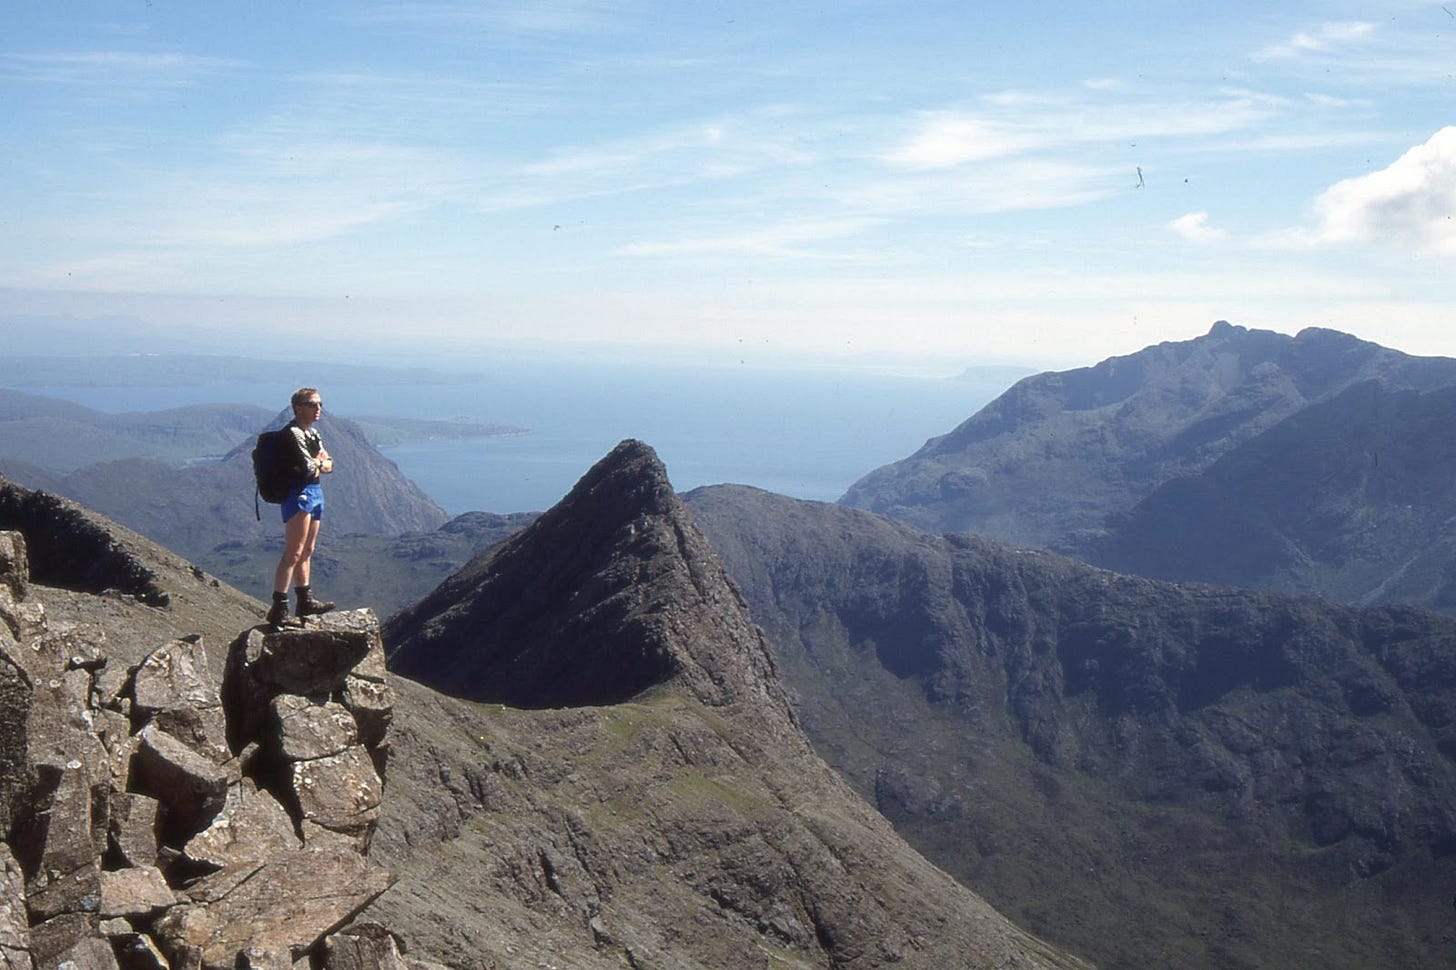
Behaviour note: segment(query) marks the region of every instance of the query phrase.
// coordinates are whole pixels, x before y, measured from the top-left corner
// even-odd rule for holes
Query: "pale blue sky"
[[[9,2],[0,48],[0,329],[24,315],[134,316],[168,333],[318,335],[338,346],[386,347],[405,338],[469,355],[505,346],[650,346],[666,353],[782,359],[921,361],[952,369],[983,361],[1066,367],[1205,332],[1215,319],[1292,333],[1306,326],[1332,326],[1410,353],[1456,354],[1456,2],[983,4],[924,2],[312,2]]]

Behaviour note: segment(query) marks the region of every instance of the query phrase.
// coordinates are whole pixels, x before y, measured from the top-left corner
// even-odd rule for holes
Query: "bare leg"
[[[310,585],[311,577],[311,558],[315,548],[321,525],[321,519],[304,516],[307,521],[301,555],[299,560],[293,571],[294,585],[306,586]]]
[[[309,565],[308,561],[317,534],[319,522],[306,513],[298,511],[284,524],[284,549],[275,573],[274,588],[275,593],[287,593],[296,578],[301,583],[308,583]]]

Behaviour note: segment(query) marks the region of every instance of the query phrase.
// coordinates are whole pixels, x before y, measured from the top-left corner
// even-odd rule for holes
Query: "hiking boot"
[[[310,588],[306,586],[300,586],[296,589],[298,600],[295,615],[301,617],[324,614],[333,609],[336,603],[330,601],[321,601],[314,598]]]
[[[281,598],[275,596],[265,619],[267,625],[276,629],[284,624],[288,616],[288,601],[286,595]]]

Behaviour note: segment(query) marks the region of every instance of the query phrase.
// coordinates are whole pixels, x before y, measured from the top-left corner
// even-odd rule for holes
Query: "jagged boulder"
[[[303,847],[295,824],[287,809],[268,790],[259,788],[253,779],[245,777],[241,783],[230,788],[225,805],[210,825],[187,842],[183,854],[191,862],[203,868],[219,868],[257,862],[278,854]]]
[[[364,683],[384,684],[384,651],[377,620],[370,610],[340,611],[307,621],[303,626],[271,630],[256,627],[239,636],[230,647],[223,679],[222,696],[228,712],[229,742],[234,753],[258,737],[266,714],[274,698],[284,693],[308,697],[342,695],[353,685],[355,697],[366,693],[356,685]],[[378,699],[370,704],[366,719],[388,722]],[[387,703],[388,692],[375,689],[371,692]],[[376,730],[371,735],[383,736]]]
[[[26,899],[32,918],[46,919],[66,913],[94,913],[99,906],[100,886],[100,852],[94,839],[93,792],[83,765],[61,767],[43,766],[39,773],[34,809],[16,831],[16,846],[23,851],[22,863],[29,877],[26,884]]]
[[[160,845],[159,825],[161,804],[157,799],[134,792],[112,791],[109,822],[109,851],[129,866],[149,866],[156,862]]]
[[[394,935],[382,925],[368,922],[355,924],[325,938],[322,953],[323,970],[408,970]]]
[[[0,592],[0,596],[7,596],[16,601],[25,599],[29,585],[29,563],[26,544],[22,533],[15,531],[0,531],[0,586],[7,592]]]
[[[220,697],[207,668],[207,660],[200,636],[190,636],[157,648],[137,667],[132,680],[133,717],[148,721],[205,757],[217,761],[225,761],[229,756],[226,738],[226,725]]]
[[[176,904],[176,897],[162,872],[154,866],[140,866],[101,872],[99,914],[104,919],[118,917],[143,918]]]
[[[185,892],[191,902],[171,908],[156,924],[157,939],[173,965],[232,970],[240,953],[250,950],[263,955],[289,954],[290,960],[303,954],[386,890],[394,880],[385,870],[369,865],[362,855],[339,846],[290,852],[259,864],[228,867],[189,886]]]
[[[223,766],[199,754],[182,742],[154,725],[148,725],[140,732],[141,741],[134,764],[134,782],[144,791],[164,800],[164,830],[174,838],[184,841],[208,826],[223,807],[231,779]]]

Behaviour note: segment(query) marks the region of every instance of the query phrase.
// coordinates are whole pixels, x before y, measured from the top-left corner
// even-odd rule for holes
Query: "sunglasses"
[[[305,401],[300,404],[301,407],[313,407],[322,409],[322,401]]]

